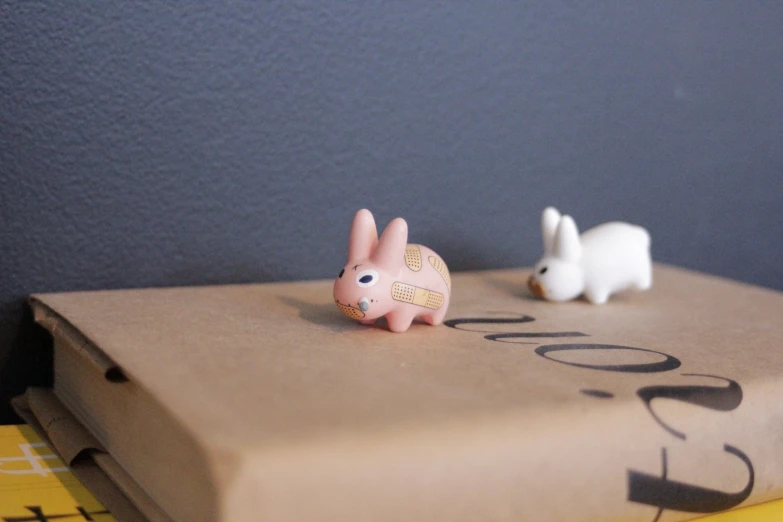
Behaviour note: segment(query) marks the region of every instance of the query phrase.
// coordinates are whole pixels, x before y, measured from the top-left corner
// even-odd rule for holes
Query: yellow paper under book
[[[101,522],[117,521],[77,479],[74,475],[29,426],[0,426],[0,522],[26,522],[82,520]],[[698,518],[696,522],[783,522],[783,499],[777,501],[724,513]]]
[[[783,521],[783,499],[746,508],[738,509],[696,519],[691,522],[779,522]]]
[[[108,522],[116,520],[77,479],[74,475],[29,426],[0,426],[0,522],[92,520],[98,522]]]

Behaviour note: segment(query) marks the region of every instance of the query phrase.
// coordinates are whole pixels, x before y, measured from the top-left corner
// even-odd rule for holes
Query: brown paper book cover
[[[373,521],[676,521],[783,497],[783,294],[658,264],[652,291],[615,295],[607,305],[597,306],[580,301],[558,304],[534,300],[525,289],[527,269],[454,273],[452,301],[445,326],[414,325],[403,335],[351,322],[333,304],[330,281],[88,292],[37,295],[30,299],[39,322],[52,332],[55,343],[55,394],[147,495],[174,520]]]

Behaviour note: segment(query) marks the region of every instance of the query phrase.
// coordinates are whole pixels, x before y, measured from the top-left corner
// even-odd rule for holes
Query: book
[[[115,466],[105,466],[109,473],[102,473],[97,469],[85,475],[84,470],[90,463],[83,458],[75,463],[85,484],[107,505],[112,507],[110,514],[100,507],[91,508],[82,506],[87,513],[98,521],[103,517],[108,522],[114,519],[111,513],[116,513],[121,522],[145,522],[149,520],[170,520],[157,507],[148,505],[148,500],[140,500],[138,495],[130,495],[149,512],[160,514],[145,518],[136,505],[131,505],[123,490],[138,488],[134,482],[128,483],[127,476],[110,473]],[[7,492],[0,495],[0,512],[15,513],[21,509],[35,514],[31,516],[6,516],[1,519],[7,522],[21,522],[25,520],[48,520],[51,496],[63,490],[68,491],[68,498],[83,499],[79,502],[89,506],[90,502],[83,502],[84,495],[78,486],[71,486],[68,479],[46,488],[37,488],[31,495],[19,496],[18,491],[27,491],[27,477],[17,478],[10,474],[4,480],[0,476],[0,487]],[[78,447],[81,427],[69,422],[62,422],[63,419],[73,420],[71,414],[60,405],[51,390],[30,388],[24,396],[16,398],[14,405],[18,413],[31,421],[33,428],[40,433],[47,433],[27,402],[28,396],[35,404],[38,415],[50,421],[56,417],[58,422],[45,422],[50,433],[55,432],[60,440],[60,453],[68,453],[68,447]],[[783,519],[783,499],[696,518],[692,522],[777,522]],[[35,443],[42,440],[48,440],[48,435],[43,435],[44,439],[38,439],[29,426],[0,427],[0,437],[3,430],[13,430],[12,437],[21,432],[27,441]],[[44,448],[37,452],[44,457],[54,456]],[[93,448],[94,443],[81,441],[83,449]],[[69,513],[54,513],[52,517],[64,517],[68,519]],[[16,453],[8,453],[9,460],[18,461]],[[83,512],[77,508],[78,512],[73,514],[77,519],[83,518]],[[77,433],[68,433],[68,425],[74,428]],[[51,442],[43,442],[47,449],[53,446]],[[103,460],[111,460],[110,456],[102,454]],[[49,405],[42,411],[41,402]],[[52,465],[59,467],[59,462],[55,461]],[[122,488],[115,486],[122,483]]]
[[[0,520],[12,522],[70,519],[93,520],[97,522],[116,522],[116,518],[84,487],[71,470],[34,431],[29,425],[7,425],[0,427]]]
[[[580,301],[558,304],[534,300],[524,288],[529,269],[454,273],[451,305],[444,326],[415,325],[403,335],[357,324],[343,316],[333,302],[330,281],[58,293],[31,297],[36,318],[54,338],[54,394],[162,511],[173,520],[394,520],[677,521],[783,498],[783,358],[781,354],[783,295],[774,291],[657,264],[651,291],[616,295],[607,305],[596,306]]]
[[[116,518],[106,509],[78,479],[73,472],[30,425],[8,425],[0,427],[0,520],[7,522],[40,522],[60,520],[92,520],[96,522],[117,522]],[[783,499],[755,506],[700,518],[695,522],[773,522],[783,519]],[[127,513],[122,513],[123,520],[131,520]]]

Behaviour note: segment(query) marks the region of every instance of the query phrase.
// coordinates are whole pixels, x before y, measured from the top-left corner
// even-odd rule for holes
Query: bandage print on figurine
[[[360,319],[365,317],[365,314],[360,309],[350,306],[342,305],[338,303],[339,309],[346,315],[354,319]]]
[[[418,245],[410,244],[406,247],[405,257],[405,261],[407,266],[410,270],[417,271],[421,270],[422,264],[421,252]]]
[[[390,331],[403,332],[409,328],[413,320],[417,318],[431,325],[441,325],[448,308],[451,288],[448,269],[444,261],[433,251],[426,246],[407,243],[408,235],[407,223],[401,218],[392,219],[379,239],[373,215],[367,210],[363,209],[355,214],[351,230],[348,252],[348,262],[339,273],[334,283],[333,296],[338,308],[347,316],[364,324],[371,324],[380,317],[386,317]]]
[[[392,298],[397,301],[405,302],[432,309],[438,309],[444,304],[444,298],[443,294],[396,281],[392,287]]]
[[[450,292],[451,286],[450,275],[447,267],[443,261],[439,257],[431,256],[428,259],[430,264],[438,271],[443,278],[446,283]]]

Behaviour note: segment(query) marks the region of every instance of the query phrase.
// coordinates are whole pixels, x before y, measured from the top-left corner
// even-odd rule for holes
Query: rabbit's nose
[[[531,275],[528,280],[527,283],[530,290],[534,296],[543,298],[545,295],[545,291],[541,283],[537,280]]]
[[[369,299],[366,297],[364,297],[360,299],[359,304],[359,308],[364,312],[365,312],[369,309],[370,305]]]

